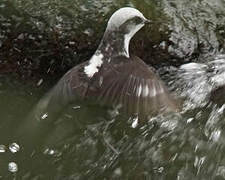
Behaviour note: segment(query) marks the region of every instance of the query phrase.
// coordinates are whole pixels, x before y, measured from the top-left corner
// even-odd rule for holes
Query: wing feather
[[[128,60],[126,59],[117,59],[110,65],[108,65],[104,72],[100,73],[99,77],[96,75],[96,80],[104,75],[101,87],[99,87],[96,93],[97,103],[110,106],[115,107],[122,105],[120,111],[130,116],[137,115],[144,118],[150,115],[158,112],[162,109],[167,107],[175,110],[176,106],[173,99],[170,96],[166,88],[163,83],[156,74],[154,74],[144,62],[138,58],[135,57]],[[95,81],[98,82],[98,80]]]
[[[169,107],[175,108],[175,106],[167,91],[162,82],[158,79],[147,79],[136,77],[131,75],[127,78],[121,78],[111,80],[100,94],[100,101],[104,101],[104,103],[108,103],[114,105],[112,106],[122,105],[122,112],[128,115],[134,115],[138,114],[138,116],[143,117],[147,117],[148,115],[156,113],[164,108]]]

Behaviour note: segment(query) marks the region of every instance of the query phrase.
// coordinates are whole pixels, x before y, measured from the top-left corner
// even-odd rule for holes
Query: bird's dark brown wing
[[[176,112],[176,107],[175,102],[170,96],[167,89],[157,75],[153,73],[145,63],[140,59],[134,56],[130,59],[118,58],[118,61],[114,60],[112,64],[105,68],[104,72],[100,73],[95,78],[94,83],[90,87],[88,92],[88,96],[97,98],[97,103],[104,105],[115,106],[113,107],[122,106],[121,111],[129,115],[137,115],[142,118],[147,118],[145,117],[158,112],[163,109],[169,109]]]
[[[88,88],[88,79],[84,76],[83,71],[84,66],[89,62],[85,62],[81,64],[76,66],[67,72],[50,91],[42,98],[41,99],[30,114],[31,117],[35,117],[36,119],[41,121],[45,119],[49,122],[55,120],[62,111],[68,104],[81,101],[85,96]]]
[[[78,102],[84,98],[86,94],[88,87],[88,81],[82,72],[83,72],[83,67],[89,62],[85,62],[77,66],[76,66],[66,73],[50,91],[43,97],[40,100],[30,113],[28,115],[24,122],[20,124],[15,134],[16,138],[14,138],[19,140],[17,141],[26,142],[31,145],[39,142],[36,141],[41,141],[44,136],[54,127],[52,122],[56,121],[61,113],[68,104],[74,102]]]
[[[90,99],[93,99],[95,103],[108,106],[121,106],[120,112],[122,112],[130,116],[137,115],[141,120],[155,113],[160,112],[161,109],[168,108],[175,111],[176,107],[170,97],[165,87],[162,82],[149,68],[143,61],[136,57],[128,58],[123,57],[112,59],[111,63],[105,63],[93,77],[94,78],[88,78],[83,71],[88,62],[83,63],[73,68],[63,76],[52,90],[45,96],[41,99],[34,109],[18,129],[16,136],[20,139],[27,139],[28,143],[36,142],[38,136],[43,136],[49,132],[49,126],[52,126],[52,121],[56,120],[61,112],[69,103],[82,101]]]
[[[84,71],[84,67],[89,63],[87,62],[83,63],[73,68],[64,75],[50,92],[43,98],[40,101],[35,108],[33,113],[37,119],[41,120],[46,118],[50,122],[56,118],[66,105],[70,103],[78,103],[85,100],[90,100],[96,104],[118,107],[116,106],[122,106],[121,111],[129,115],[134,115],[136,114],[141,117],[145,117],[159,111],[164,108],[168,108],[172,110],[177,109],[174,102],[169,95],[167,90],[162,82],[155,73],[154,74],[143,61],[137,57],[133,56],[129,59],[123,56],[112,59],[110,63],[104,63],[99,70],[92,78],[88,78]]]

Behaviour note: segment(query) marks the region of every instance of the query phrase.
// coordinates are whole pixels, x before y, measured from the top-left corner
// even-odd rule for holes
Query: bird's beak
[[[145,19],[144,22],[145,24],[149,24],[153,22],[152,21],[147,19]]]

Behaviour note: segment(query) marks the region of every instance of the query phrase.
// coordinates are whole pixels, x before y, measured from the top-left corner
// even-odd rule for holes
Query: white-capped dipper
[[[135,9],[130,7],[126,7],[118,10],[112,15],[108,22],[106,30],[98,48],[90,60],[87,61],[74,67],[70,70],[62,77],[54,88],[50,91],[46,97],[38,103],[35,116],[39,119],[50,119],[56,116],[66,105],[76,102],[91,102],[99,105],[115,107],[120,107],[119,111],[129,116],[135,116],[142,119],[152,115],[154,113],[160,112],[161,109],[169,109],[176,112],[176,105],[169,95],[167,90],[163,83],[155,73],[139,58],[129,53],[129,44],[131,39],[137,31],[141,29],[144,25],[150,21],[145,18],[142,13]]]

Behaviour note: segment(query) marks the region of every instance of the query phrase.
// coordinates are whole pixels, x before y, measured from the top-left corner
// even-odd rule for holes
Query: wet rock
[[[140,5],[140,1],[101,1],[97,2],[92,0],[87,2],[79,0],[67,1],[42,1],[38,2],[34,0],[28,1],[25,0],[13,1],[4,0],[0,2],[0,60],[6,62],[0,64],[0,73],[13,74],[26,79],[35,79],[35,82],[40,79],[53,78],[57,79],[73,66],[89,59],[97,47],[105,29],[106,23],[112,12],[121,7],[126,6],[133,6],[140,10],[147,18],[152,19],[154,23],[140,31],[131,42],[131,51],[156,68],[171,65],[178,66],[184,63],[192,61],[204,62],[209,60],[208,56],[212,56],[218,52],[222,53],[225,51],[224,32],[225,24],[223,2],[218,0],[214,3],[203,1],[197,1],[193,3],[186,0],[172,2],[165,0],[160,2],[148,1],[143,1]]]

